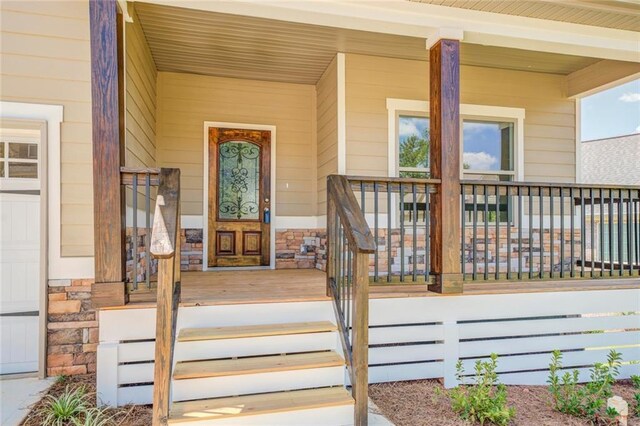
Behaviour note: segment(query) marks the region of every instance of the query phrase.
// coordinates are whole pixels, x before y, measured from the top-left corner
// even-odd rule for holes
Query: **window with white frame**
[[[461,178],[468,179],[503,181],[522,180],[522,153],[524,109],[461,104]],[[389,112],[389,170],[391,176],[408,177],[429,177],[429,164],[430,142],[429,133],[428,102],[396,99],[387,99],[387,105]]]
[[[14,185],[31,186],[32,181],[37,188],[38,186],[39,174],[39,156],[40,134],[39,130],[13,128],[9,129],[0,128],[0,187],[4,189],[10,189]]]

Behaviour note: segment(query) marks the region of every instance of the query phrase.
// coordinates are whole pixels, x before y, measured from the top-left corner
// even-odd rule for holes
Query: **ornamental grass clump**
[[[550,371],[548,380],[550,392],[552,396],[554,407],[557,411],[593,421],[610,417],[614,413],[608,413],[606,407],[607,399],[613,395],[612,387],[619,373],[621,355],[613,349],[609,352],[606,363],[596,363],[590,371],[590,382],[579,384],[579,374],[578,370],[562,372],[562,353],[557,350],[552,353],[552,360],[549,366]]]
[[[472,384],[466,384],[465,379],[465,372],[461,360],[457,363],[456,367],[459,386],[449,391],[453,410],[466,420],[477,422],[481,424],[494,424],[500,426],[506,426],[515,415],[515,409],[507,405],[507,389],[505,385],[498,382],[498,377],[496,372],[498,356],[492,353],[490,360],[486,361],[478,360],[475,364],[475,376]]]
[[[66,385],[64,392],[58,396],[49,395],[45,396],[45,403],[39,412],[44,426],[106,426],[112,424],[112,419],[106,416],[104,411],[97,408],[92,408],[91,394],[87,393],[85,386],[78,386],[73,389]]]

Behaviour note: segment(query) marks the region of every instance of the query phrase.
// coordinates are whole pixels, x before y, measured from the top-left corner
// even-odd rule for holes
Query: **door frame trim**
[[[210,127],[219,128],[227,128],[247,130],[262,130],[271,132],[270,161],[271,208],[270,211],[270,253],[269,266],[264,268],[275,269],[275,220],[277,213],[276,163],[276,125],[271,125],[224,122],[211,121],[204,121],[203,144],[204,151],[203,160],[203,248],[203,253],[202,270],[205,271],[216,269],[208,267],[208,223],[209,207],[208,203],[209,193],[209,142],[208,135]]]

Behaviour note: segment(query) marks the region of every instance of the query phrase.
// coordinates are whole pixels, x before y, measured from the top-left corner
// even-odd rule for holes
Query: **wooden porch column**
[[[429,286],[429,290],[441,293],[462,293],[462,279],[460,257],[461,250],[460,189],[460,81],[459,40],[441,39],[430,48],[430,163],[431,177],[441,179],[441,184],[432,200],[430,211],[431,227],[431,259],[432,271],[435,276],[435,283]]]
[[[93,0],[89,2],[91,59],[93,171],[95,283],[93,287],[92,301],[95,307],[124,305],[127,300],[124,281],[125,274],[123,196],[120,183],[120,170],[124,157],[124,124],[123,119],[124,101],[121,90],[123,86],[122,47],[122,19],[118,12],[116,0]]]

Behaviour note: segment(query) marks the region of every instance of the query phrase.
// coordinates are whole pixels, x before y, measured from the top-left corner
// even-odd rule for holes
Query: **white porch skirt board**
[[[446,387],[455,386],[455,365],[461,357],[468,373],[473,373],[473,365],[477,359],[486,359],[493,351],[499,354],[498,367],[501,381],[506,384],[545,385],[552,351],[558,349],[564,351],[564,367],[579,369],[581,380],[587,380],[589,366],[605,360],[610,348],[621,352],[625,363],[621,369],[621,379],[640,372],[640,359],[640,291],[635,289],[464,296],[443,296],[408,298],[373,299],[370,303],[370,383],[431,378],[444,378]],[[152,396],[155,309],[104,310],[100,314],[100,343],[98,349],[98,395],[106,405],[123,405],[130,402],[149,404]],[[335,320],[331,302],[300,302],[290,303],[188,307],[179,309],[178,327],[244,325],[310,321]],[[299,336],[271,338],[239,339],[223,348],[212,343],[182,347],[176,354],[176,359],[200,359],[209,353],[224,356],[233,351],[241,355],[268,353],[274,349],[294,352],[325,345],[340,350],[340,343],[329,335],[317,342],[298,340]]]

